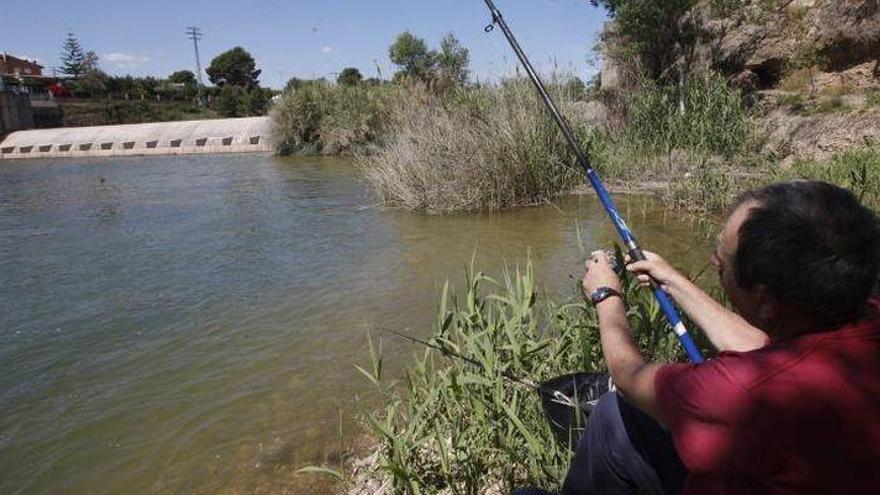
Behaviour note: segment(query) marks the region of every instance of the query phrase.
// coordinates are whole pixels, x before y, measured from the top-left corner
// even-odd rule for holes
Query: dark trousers
[[[658,423],[622,398],[616,392],[609,392],[602,396],[590,416],[587,427],[582,436],[563,486],[561,495],[608,495],[637,493],[651,495],[678,494],[682,493],[687,473],[676,452],[670,436]],[[515,490],[513,495],[548,495],[546,491],[533,488]]]

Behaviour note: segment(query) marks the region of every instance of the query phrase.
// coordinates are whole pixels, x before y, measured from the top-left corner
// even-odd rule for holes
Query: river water
[[[475,253],[477,266],[493,274],[532,258],[537,280],[552,293],[569,295],[582,261],[576,226],[587,249],[609,246],[615,237],[593,196],[567,197],[551,205],[488,214],[430,215],[380,209],[349,160],[246,155],[0,162],[0,493],[231,493],[315,491],[311,478],[293,472],[302,464],[334,462],[359,434],[353,415],[372,404],[368,388],[352,366],[367,363],[365,333],[383,328],[405,329],[416,335],[429,335],[441,284],[446,278],[461,285],[465,267]],[[620,198],[621,208],[645,244],[692,270],[704,267],[709,242],[691,224],[670,218],[648,198]],[[407,343],[385,339],[384,350],[389,373],[396,374],[415,352]]]

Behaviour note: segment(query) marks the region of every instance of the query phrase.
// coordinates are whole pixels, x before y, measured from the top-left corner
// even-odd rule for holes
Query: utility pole
[[[202,96],[203,86],[202,71],[200,63],[200,59],[198,45],[198,41],[201,39],[202,35],[200,28],[193,26],[188,26],[186,32],[188,36],[193,42],[197,67],[197,73],[196,71],[197,79],[198,101],[200,106],[204,106],[203,95]]]

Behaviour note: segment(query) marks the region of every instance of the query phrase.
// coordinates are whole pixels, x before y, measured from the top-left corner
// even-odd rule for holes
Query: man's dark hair
[[[828,183],[815,181],[794,181],[770,185],[742,196],[737,204],[752,202],[757,203],[739,230],[738,246],[732,260],[735,278],[742,288],[762,286],[781,303],[815,318],[828,325],[834,325],[858,319],[877,283],[880,267],[880,223],[876,214],[862,205],[850,191]]]

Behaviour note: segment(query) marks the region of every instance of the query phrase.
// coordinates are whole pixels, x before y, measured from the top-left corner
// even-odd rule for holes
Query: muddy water
[[[614,236],[594,197],[571,197],[551,205],[499,213],[435,216],[371,208],[375,200],[347,160],[248,155],[109,159],[98,161],[5,162],[0,168],[0,493],[153,493],[282,491],[310,482],[293,473],[295,466],[335,459],[358,432],[351,413],[370,404],[370,395],[351,365],[365,362],[365,333],[385,326],[428,335],[441,283],[447,278],[459,283],[472,254],[485,271],[497,274],[504,264],[522,264],[531,255],[538,281],[551,292],[569,294],[582,259],[575,227],[587,249],[609,246]],[[661,206],[643,197],[618,200],[643,243],[694,270],[704,266],[708,242],[691,224],[666,217]],[[386,362],[392,375],[412,356],[406,343],[385,340]]]

